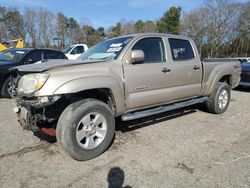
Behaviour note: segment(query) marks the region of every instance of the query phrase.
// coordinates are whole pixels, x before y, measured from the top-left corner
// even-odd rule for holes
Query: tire
[[[104,152],[110,145],[113,139],[115,130],[115,119],[113,113],[107,104],[97,100],[91,99],[86,99],[74,103],[70,105],[64,110],[59,119],[57,125],[56,132],[57,140],[65,152],[69,154],[72,158],[79,161],[83,161],[92,159],[98,156]],[[98,121],[101,122],[99,125]]]
[[[219,82],[215,89],[214,90],[212,94],[208,100],[206,104],[206,105],[208,112],[215,114],[220,114],[224,113],[227,109],[230,101],[231,95],[231,90],[230,86],[226,83]]]
[[[3,83],[1,91],[1,96],[5,98],[10,98],[10,96],[7,90],[8,90],[9,86],[10,78],[9,76]]]

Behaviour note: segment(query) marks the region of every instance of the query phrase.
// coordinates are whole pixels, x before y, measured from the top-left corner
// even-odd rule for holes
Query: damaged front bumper
[[[40,130],[42,126],[53,126],[52,123],[53,122],[58,118],[59,109],[61,96],[57,95],[53,96],[36,97],[28,98],[20,98],[18,97],[15,99],[16,103],[16,107],[13,109],[16,114],[18,118],[18,121],[20,125],[23,129],[28,130],[35,132],[36,132]]]

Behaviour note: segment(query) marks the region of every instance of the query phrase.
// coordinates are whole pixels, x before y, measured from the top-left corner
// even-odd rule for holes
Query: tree
[[[135,24],[135,28],[137,33],[142,33],[143,31],[144,22],[142,20],[138,20]]]
[[[243,4],[239,4],[231,2],[227,0],[213,0],[206,3],[198,10],[194,10],[185,15],[182,24],[182,34],[190,37],[195,40],[202,57],[229,57],[242,56],[247,55],[248,48],[249,44],[247,34],[250,27],[249,25],[250,21],[249,10],[249,6],[246,5],[250,3]]]
[[[113,37],[117,37],[121,35],[121,32],[122,26],[121,22],[117,22],[119,23],[116,23],[116,25],[110,28],[108,34],[109,32],[108,36],[109,38]]]
[[[68,19],[67,27],[68,29],[69,37],[68,35],[70,43],[76,43],[75,41],[79,40],[77,39],[76,38],[76,33],[80,31],[79,29],[79,25],[77,21],[72,17]]]
[[[25,38],[25,36],[24,23],[23,18],[19,11],[15,8],[13,9],[9,9],[6,14],[5,21],[5,25],[8,31],[8,37],[11,39],[21,38]]]
[[[31,46],[35,48],[37,44],[37,28],[38,30],[37,24],[38,20],[37,18],[37,14],[35,10],[30,8],[26,8],[24,12],[24,21],[25,29],[28,33],[30,38],[31,38],[31,44],[33,45]]]
[[[38,24],[39,30],[38,34],[39,44],[40,47],[50,47],[52,42],[52,40],[55,34],[54,34],[56,30],[55,24],[56,26],[55,16],[53,13],[44,8],[40,8],[39,12],[38,13]],[[61,33],[63,34],[64,37],[65,35],[65,33]],[[64,43],[63,44],[64,46]]]
[[[127,35],[136,33],[135,25],[133,21],[127,22],[128,21],[119,22],[121,23],[121,26],[120,35]]]
[[[181,10],[182,10],[179,6],[178,8],[174,7],[171,7],[168,11],[164,13],[164,14],[157,23],[157,28],[158,32],[163,33],[179,34],[180,30],[180,24]]]
[[[149,20],[145,22],[144,22],[142,30],[143,33],[153,33],[157,31],[157,28],[155,22]]]
[[[5,7],[1,7],[0,5],[0,42],[5,39],[7,38],[7,28],[5,24],[6,20],[7,11]]]
[[[58,13],[57,16],[57,20],[56,24],[57,22],[56,26],[57,25],[56,29],[58,38],[62,39],[61,40],[60,48],[61,47],[65,47],[65,42],[67,41],[65,41],[67,33],[68,21],[67,17],[62,13]]]

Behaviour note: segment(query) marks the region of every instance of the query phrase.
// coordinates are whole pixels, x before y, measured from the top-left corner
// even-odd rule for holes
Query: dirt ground
[[[232,92],[232,100],[228,109],[223,115],[214,115],[196,109],[159,115],[144,119],[125,123],[117,120],[117,128],[116,137],[111,147],[103,154],[97,158],[84,162],[79,162],[72,159],[67,155],[63,153],[57,143],[48,143],[39,139],[30,132],[22,130],[17,123],[15,115],[12,111],[12,100],[0,99],[0,187],[68,187],[116,187],[150,187],[154,188],[161,187],[206,187],[211,188],[216,187],[250,187],[250,90],[236,90]]]

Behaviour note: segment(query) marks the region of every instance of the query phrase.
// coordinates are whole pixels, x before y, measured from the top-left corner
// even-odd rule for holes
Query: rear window
[[[193,49],[189,41],[188,40],[176,39],[170,38],[169,41],[170,46],[173,59],[173,60],[177,61],[193,59],[195,57],[194,54]]]

